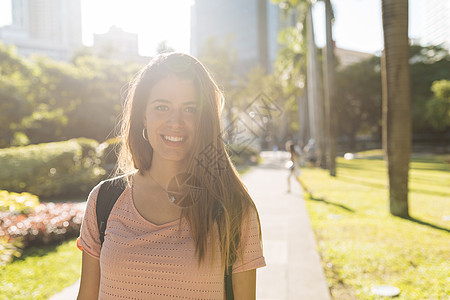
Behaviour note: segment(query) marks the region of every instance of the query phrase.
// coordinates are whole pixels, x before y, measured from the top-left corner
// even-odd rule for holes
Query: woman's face
[[[171,75],[157,82],[151,90],[147,104],[144,119],[144,125],[147,130],[148,139],[153,149],[153,160],[172,161],[183,162],[188,156],[192,148],[195,132],[195,125],[199,115],[197,104],[198,100],[196,88],[191,80],[181,79],[173,75]]]

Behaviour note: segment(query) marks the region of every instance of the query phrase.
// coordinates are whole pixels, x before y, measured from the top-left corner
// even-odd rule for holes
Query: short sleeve
[[[97,197],[101,184],[100,182],[90,193],[87,202],[79,237],[77,243],[80,248],[87,253],[93,257],[99,260],[100,254],[101,246],[97,224],[96,209]]]
[[[243,272],[246,271],[266,266],[265,260],[263,254],[262,240],[261,238],[260,225],[258,219],[257,213],[255,209],[249,209],[247,216],[243,219],[241,233],[240,248],[238,251],[238,257],[233,266],[233,273]]]

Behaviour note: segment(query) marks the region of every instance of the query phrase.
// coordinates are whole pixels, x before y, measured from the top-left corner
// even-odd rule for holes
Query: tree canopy
[[[128,82],[141,66],[131,63],[101,58],[88,52],[78,53],[71,63],[57,62],[44,57],[34,57],[29,60],[16,55],[14,49],[0,44],[0,57],[2,62],[0,66],[0,147],[64,140],[77,137],[85,137],[103,141],[114,131],[114,127],[121,110],[121,105]]]

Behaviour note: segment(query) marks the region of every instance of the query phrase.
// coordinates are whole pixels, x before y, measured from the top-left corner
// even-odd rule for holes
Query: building
[[[236,51],[238,70],[241,73],[246,73],[254,67],[259,65],[269,72],[273,71],[273,66],[279,46],[277,40],[278,32],[287,24],[283,20],[280,8],[269,0],[196,0],[191,10],[191,53],[198,57],[207,39],[214,38],[218,43],[231,38],[232,43],[230,51]]]
[[[345,49],[339,48],[334,48],[334,52],[336,57],[338,61],[338,67],[339,69],[343,69],[348,66],[369,58],[374,56],[374,54]]]
[[[123,31],[120,27],[112,26],[107,33],[101,34],[94,34],[93,50],[101,54],[101,53],[107,51],[110,56],[119,57],[123,57],[130,56],[128,57],[138,56],[138,35],[134,33],[130,33]]]
[[[93,53],[100,57],[137,63],[145,66],[151,58],[146,56],[139,55],[138,50],[138,34],[126,32],[120,28],[115,26],[111,26],[108,32],[103,34],[94,34],[94,41],[91,49]]]
[[[4,44],[16,45],[18,55],[28,56],[35,54],[44,55],[57,60],[68,60],[73,54],[82,44],[81,11],[81,0],[12,0],[12,25],[0,28],[0,39]]]
[[[436,0],[427,0],[421,2],[422,22],[422,31],[421,44],[426,45],[441,45],[450,50],[450,1]]]

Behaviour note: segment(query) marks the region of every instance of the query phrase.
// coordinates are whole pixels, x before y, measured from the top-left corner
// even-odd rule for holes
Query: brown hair
[[[194,206],[183,209],[182,215],[186,218],[190,225],[198,256],[199,264],[203,261],[207,252],[211,250],[214,258],[214,241],[210,249],[206,249],[210,238],[212,242],[218,238],[220,242],[222,266],[227,268],[236,260],[239,244],[243,219],[247,216],[249,209],[254,209],[257,215],[255,206],[245,187],[241,181],[226,151],[222,136],[220,114],[223,103],[223,95],[207,70],[196,58],[182,53],[166,53],[157,56],[151,60],[149,64],[140,71],[131,83],[125,106],[121,130],[122,144],[119,158],[118,173],[128,173],[135,170],[145,173],[151,169],[153,150],[147,141],[143,139],[142,134],[144,123],[144,114],[151,89],[159,81],[167,76],[174,75],[182,79],[191,79],[196,88],[199,102],[198,107],[200,114],[196,127],[196,136],[193,143],[193,149],[188,165],[188,172],[196,178],[205,192],[198,195],[198,201]],[[215,237],[214,223],[218,226],[219,237]]]

